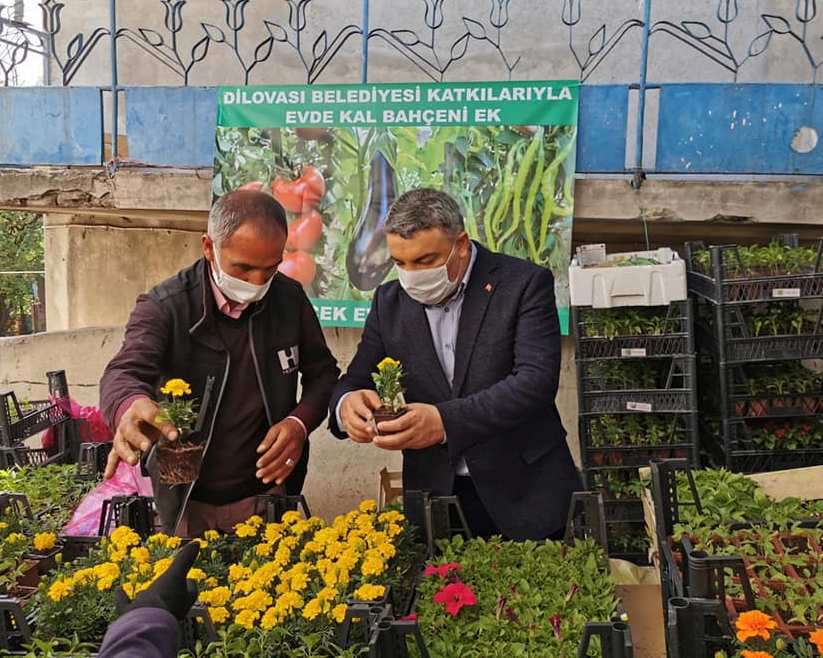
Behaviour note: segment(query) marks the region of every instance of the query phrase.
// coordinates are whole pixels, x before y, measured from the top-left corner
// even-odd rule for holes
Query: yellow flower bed
[[[255,515],[237,526],[233,537],[223,537],[211,532],[199,540],[201,552],[197,562],[187,576],[199,585],[199,601],[206,606],[214,625],[266,632],[291,623],[338,623],[343,621],[349,600],[375,601],[385,597],[392,563],[405,530],[405,517],[398,511],[378,512],[374,501],[365,501],[357,509],[336,518],[330,525],[316,516],[305,520],[296,512],[287,512],[280,523],[268,524]],[[58,575],[42,587],[39,601],[42,613],[55,622],[45,626],[54,634],[62,637],[61,614],[69,622],[72,616],[66,612],[79,601],[103,594],[113,597],[118,586],[133,599],[168,569],[181,540],[158,533],[143,541],[131,528],[119,527],[88,560],[65,566]],[[81,641],[97,641],[97,637],[80,637]],[[73,630],[67,627],[64,634],[69,635]]]

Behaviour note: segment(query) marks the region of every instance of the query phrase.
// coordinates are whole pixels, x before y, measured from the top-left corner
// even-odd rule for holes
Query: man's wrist
[[[347,432],[342,421],[341,413],[342,405],[346,398],[352,394],[351,391],[342,395],[337,404],[335,411],[335,418],[338,428],[343,432]]]
[[[303,432],[303,437],[305,441],[308,437],[308,431],[306,426],[304,422],[298,417],[294,415],[290,415],[286,417],[286,420],[291,420],[295,422],[302,428]]]

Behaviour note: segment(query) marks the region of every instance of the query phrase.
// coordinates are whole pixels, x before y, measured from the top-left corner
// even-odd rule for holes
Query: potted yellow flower
[[[155,421],[159,423],[172,423],[178,431],[178,438],[175,442],[163,438],[158,442],[156,452],[160,479],[162,483],[169,485],[187,484],[195,481],[198,475],[205,445],[194,430],[197,419],[197,400],[192,398],[186,399],[192,392],[190,384],[181,378],[169,379],[160,391],[166,398],[159,402],[160,410]]]
[[[373,412],[373,420],[375,427],[381,422],[393,420],[405,414],[407,410],[405,406],[404,389],[402,385],[402,379],[404,375],[402,364],[398,361],[390,357],[385,357],[377,366],[377,371],[372,376],[381,405],[378,409]]]

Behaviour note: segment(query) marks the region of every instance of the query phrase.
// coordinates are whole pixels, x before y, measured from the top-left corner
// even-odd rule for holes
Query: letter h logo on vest
[[[279,350],[277,353],[283,374],[286,375],[293,373],[298,369],[299,363],[299,345],[294,345],[288,350]]]

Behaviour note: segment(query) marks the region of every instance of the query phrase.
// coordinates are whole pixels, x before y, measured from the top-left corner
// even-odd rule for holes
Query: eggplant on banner
[[[354,236],[348,250],[346,263],[349,278],[352,285],[359,290],[364,291],[374,290],[383,281],[393,265],[388,249],[384,228],[389,210],[397,195],[397,186],[396,173],[386,158],[378,150],[371,163],[366,203],[355,228]]]

